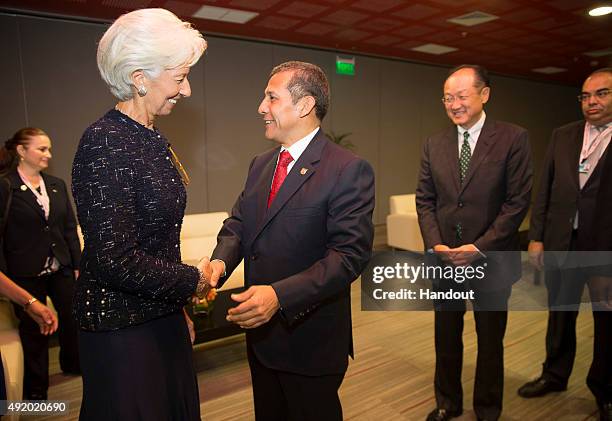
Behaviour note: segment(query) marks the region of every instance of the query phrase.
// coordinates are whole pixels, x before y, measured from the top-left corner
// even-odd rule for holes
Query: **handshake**
[[[200,276],[196,289],[195,295],[200,299],[205,297],[212,288],[216,287],[221,276],[225,275],[225,263],[222,261],[217,259],[210,261],[209,257],[204,256],[196,266],[199,272]]]

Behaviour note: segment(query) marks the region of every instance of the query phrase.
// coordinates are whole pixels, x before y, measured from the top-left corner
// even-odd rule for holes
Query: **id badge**
[[[584,174],[588,173],[590,169],[590,165],[587,163],[579,163],[579,173],[583,173]]]

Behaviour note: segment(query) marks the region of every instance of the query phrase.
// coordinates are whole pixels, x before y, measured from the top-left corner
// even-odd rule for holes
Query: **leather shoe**
[[[530,398],[543,396],[551,392],[564,391],[567,389],[566,385],[561,384],[550,380],[543,377],[540,377],[537,379],[526,383],[517,390],[518,395],[524,398]]]
[[[436,408],[431,412],[427,415],[426,421],[447,421],[451,419],[459,416],[462,414],[462,410],[454,411],[449,410],[440,408]]]
[[[599,421],[612,421],[612,402],[608,402],[601,405],[599,407]]]

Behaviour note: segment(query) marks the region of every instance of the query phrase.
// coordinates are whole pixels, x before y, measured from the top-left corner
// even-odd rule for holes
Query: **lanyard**
[[[612,126],[610,126],[603,131],[596,134],[595,138],[591,142],[590,136],[592,131],[591,128],[593,126],[587,123],[585,126],[583,140],[583,145],[580,156],[580,163],[584,162],[597,148],[600,144],[603,139],[612,132]]]

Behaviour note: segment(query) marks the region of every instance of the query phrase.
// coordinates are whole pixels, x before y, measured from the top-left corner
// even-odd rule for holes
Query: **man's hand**
[[[237,324],[243,328],[255,328],[267,323],[270,319],[278,310],[280,306],[276,293],[272,287],[268,285],[252,286],[244,292],[237,294],[232,294],[231,297],[234,301],[241,303],[237,306],[229,309],[226,319]]]
[[[529,260],[532,265],[539,270],[542,270],[544,266],[544,247],[543,242],[537,241],[531,241],[528,246],[528,252]]]
[[[589,279],[588,283],[592,306],[594,311],[612,311],[612,277],[598,276]]]
[[[208,284],[212,287],[216,287],[218,283],[220,278],[225,272],[225,263],[220,260],[213,260],[212,262],[206,256],[200,260],[197,267],[203,274]]]
[[[49,335],[56,331],[58,327],[58,320],[56,314],[50,309],[39,301],[35,301],[26,307],[26,313],[38,324],[40,329],[40,333],[44,335]]]
[[[452,264],[456,266],[466,266],[470,264],[482,256],[479,251],[477,247],[473,244],[466,244],[459,247],[449,250],[450,259]]]
[[[438,244],[433,247],[434,252],[445,262],[448,263],[452,263],[451,258],[449,252],[451,249],[447,246],[443,244]]]

